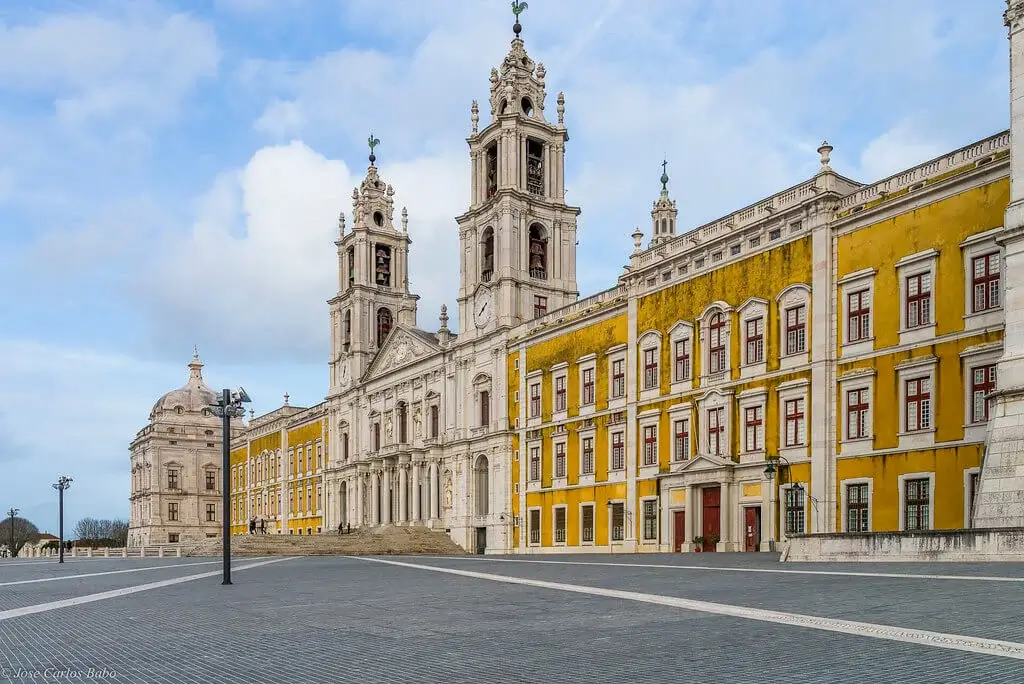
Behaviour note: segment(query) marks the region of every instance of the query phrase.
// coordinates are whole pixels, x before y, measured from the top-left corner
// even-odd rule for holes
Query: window
[[[657,539],[658,535],[657,504],[657,500],[645,500],[643,503],[642,515],[643,527],[643,539],[648,541]]]
[[[870,338],[870,290],[862,290],[848,295],[848,342],[854,342]]]
[[[534,295],[534,319],[543,316],[547,313],[547,297]]]
[[[554,508],[555,538],[555,543],[559,543],[564,544],[566,541],[566,510],[564,507]]]
[[[761,438],[763,421],[762,406],[745,407],[744,414],[744,441],[745,451],[751,452],[758,451],[762,448]]]
[[[585,505],[581,507],[581,543],[594,543],[594,505]]]
[[[347,432],[343,432],[340,437],[341,445],[341,457],[343,462],[347,462],[349,458],[349,437]]]
[[[168,520],[173,522],[174,521],[178,521],[178,516],[179,504],[175,502],[168,503]]]
[[[760,242],[760,238],[758,237],[754,237],[749,239],[749,247],[751,248],[755,248],[759,246]]]
[[[555,384],[555,406],[554,410],[557,412],[561,412],[566,410],[566,376],[562,375],[560,376],[556,376],[554,380]]]
[[[540,383],[535,383],[530,386],[530,418],[536,418],[541,416],[541,387]]]
[[[804,424],[804,398],[800,398],[785,401],[785,447],[801,446],[804,442],[805,427]]]
[[[611,465],[612,470],[624,470],[624,433],[620,431],[612,433],[612,442]]]
[[[168,543],[179,543],[180,536],[179,533],[168,533]]]
[[[566,477],[566,463],[565,442],[560,442],[555,444],[555,470],[554,477],[558,478],[562,478]]]
[[[806,352],[806,308],[803,304],[786,310],[786,354],[789,355]]]
[[[625,396],[625,371],[624,373],[625,361],[622,359],[617,359],[612,362],[612,382],[611,384],[612,398],[621,398]]]
[[[868,437],[869,391],[866,387],[847,391],[847,439],[859,439]]]
[[[643,351],[644,367],[644,389],[652,389],[658,387],[658,369],[657,348],[648,348]]]
[[[686,418],[674,421],[674,439],[673,460],[678,461],[688,460],[690,453],[690,445],[689,422]]]
[[[761,363],[764,359],[764,342],[763,338],[764,328],[764,319],[760,317],[746,320],[746,364]]]
[[[913,328],[931,324],[931,272],[926,272],[906,277],[906,327]]]
[[[581,471],[581,474],[585,474],[589,475],[594,473],[594,466],[593,437],[582,437]]]
[[[624,526],[625,512],[623,503],[613,503],[611,506],[611,541],[624,541]]]
[[[996,389],[996,364],[982,366],[974,367],[971,371],[971,395],[972,399],[971,410],[971,416],[972,422],[984,422],[988,420],[989,415],[987,395]]]
[[[684,381],[690,379],[691,370],[690,347],[690,341],[687,337],[683,339],[676,340],[674,344],[674,377],[675,381]]]
[[[737,255],[739,254],[741,250],[741,246],[737,244],[730,247],[730,254],[733,255]]]
[[[582,369],[582,399],[581,404],[585,406],[594,404],[595,399],[594,392],[594,368],[591,367]]]
[[[657,424],[643,427],[643,466],[656,465],[658,461],[657,444]]]
[[[539,481],[540,479],[541,460],[540,447],[530,447],[530,481]]]
[[[905,531],[925,530],[929,529],[929,502],[930,478],[921,478],[919,479],[909,479],[904,482],[904,511]]]
[[[430,436],[434,438],[438,437],[439,431],[439,406],[433,404],[430,408]]]
[[[376,318],[377,324],[377,331],[376,339],[378,348],[382,347],[384,342],[391,330],[392,326],[392,315],[389,309],[385,308],[378,309]]]
[[[206,504],[206,522],[216,522],[216,504]]]
[[[726,371],[726,341],[725,328],[726,324],[724,315],[721,313],[715,313],[711,319],[709,329],[709,373],[720,373]]]
[[[769,232],[769,240],[775,241],[781,237],[781,229],[776,228]]]
[[[541,510],[531,510],[530,512],[529,527],[529,534],[530,544],[539,544],[541,539]]]
[[[930,400],[931,384],[929,377],[906,380],[905,413],[905,424],[907,432],[930,429],[931,425],[931,404]]]
[[[380,448],[380,425],[379,421],[373,424],[373,440],[372,442],[374,451],[378,451]]]
[[[847,511],[847,532],[869,532],[868,483],[848,484],[846,497]]]
[[[972,312],[976,313],[993,309],[1000,306],[1000,256],[998,252],[993,252],[985,255],[973,258],[972,263],[973,304]]]
[[[178,489],[179,487],[178,471],[173,469],[168,471],[168,489]]]
[[[490,400],[489,391],[485,390],[480,392],[480,425],[487,427],[490,423]],[[404,419],[402,425],[404,429]],[[403,437],[402,441],[405,441]]]
[[[805,529],[805,490],[801,487],[790,487],[786,489],[785,504],[786,526],[786,534],[802,534]]]
[[[711,408],[707,411],[708,421],[708,453],[715,455],[721,455],[724,441],[724,407]]]
[[[205,475],[206,486],[206,490],[216,490],[216,475],[215,471],[207,471]]]

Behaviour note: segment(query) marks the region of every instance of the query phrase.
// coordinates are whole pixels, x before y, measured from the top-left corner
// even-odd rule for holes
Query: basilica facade
[[[1021,273],[1004,220],[1011,197],[1011,132],[1003,132],[869,184],[847,178],[831,168],[831,144],[821,144],[814,176],[700,227],[680,227],[665,167],[654,196],[646,235],[637,227],[627,265],[611,288],[580,300],[576,282],[577,209],[564,201],[565,97],[559,92],[551,117],[543,65],[532,61],[518,32],[501,66],[491,71],[489,100],[470,109],[471,202],[456,220],[460,238],[457,332],[443,306],[436,326],[424,324],[408,276],[411,241],[406,210],[395,213],[394,194],[372,155],[349,216],[338,221],[338,292],[329,302],[331,343],[327,399],[313,408],[284,406],[241,425],[231,451],[232,522],[239,534],[256,518],[277,534],[317,534],[349,526],[420,525],[443,531],[468,550],[479,552],[760,551],[791,535],[815,532],[911,531],[967,527],[1003,506],[1007,467],[982,473],[983,455],[994,438],[989,416],[1009,416],[999,378],[1009,359],[1020,356],[1024,341],[1003,342],[1013,275]],[[217,462],[198,456],[193,469],[217,469]],[[1015,9],[1006,20],[1019,41]]]

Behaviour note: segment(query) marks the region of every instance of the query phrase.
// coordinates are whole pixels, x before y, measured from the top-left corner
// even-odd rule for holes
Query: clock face
[[[490,320],[492,315],[493,304],[491,295],[488,290],[481,290],[476,294],[474,309],[474,319],[477,326],[482,327],[486,326]]]

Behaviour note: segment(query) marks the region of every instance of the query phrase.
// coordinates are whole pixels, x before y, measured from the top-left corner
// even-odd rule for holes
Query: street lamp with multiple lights
[[[20,510],[12,507],[7,512],[7,514],[10,518],[10,537],[9,554],[11,558],[15,557],[14,541],[15,533],[15,518]]]
[[[216,403],[210,405],[214,414],[222,418],[222,539],[223,561],[223,576],[222,585],[232,585],[230,574],[230,513],[231,509],[230,496],[230,418],[235,417],[244,417],[245,410],[242,404],[251,402],[250,396],[240,387],[236,390],[223,389]]]
[[[769,525],[770,532],[769,541],[769,552],[774,552],[776,543],[775,538],[776,534],[774,520],[776,504],[775,490],[773,483],[776,472],[778,473],[780,484],[783,480],[784,473],[791,473],[791,464],[786,458],[780,455],[767,458],[768,462],[764,472],[769,484],[771,496],[771,504],[769,512],[770,516]],[[791,487],[799,496],[804,487],[799,483],[794,483]],[[777,466],[775,462],[779,462]]]
[[[73,478],[63,475],[58,478],[58,482],[53,484],[53,488],[57,490],[59,495],[59,563],[64,563],[64,492],[69,488]]]

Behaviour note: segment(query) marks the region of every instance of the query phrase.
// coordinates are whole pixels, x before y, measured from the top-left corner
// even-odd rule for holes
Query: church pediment
[[[427,334],[419,334],[400,325],[394,328],[386,340],[383,346],[367,369],[364,380],[369,380],[386,375],[401,367],[409,365],[424,357],[429,356],[441,350],[437,343],[426,339]]]
[[[698,455],[689,460],[675,472],[691,472],[720,469],[724,467],[730,469],[735,466],[735,462],[730,459],[704,455]]]

